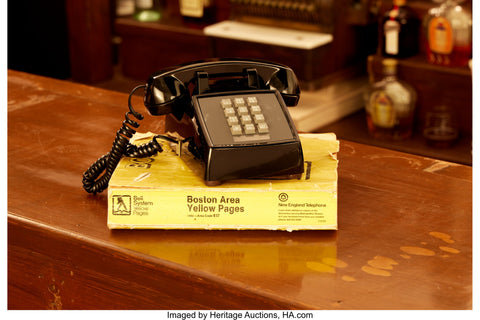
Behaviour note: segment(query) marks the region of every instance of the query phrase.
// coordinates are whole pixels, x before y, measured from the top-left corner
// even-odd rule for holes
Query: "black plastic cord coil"
[[[133,145],[129,145],[127,148],[125,155],[129,157],[140,158],[147,157],[153,155],[157,153],[159,149],[162,149],[160,144],[155,140],[152,140],[151,142],[144,145],[139,146]]]
[[[140,88],[146,87],[144,84],[133,89],[128,98],[129,111],[125,115],[125,119],[123,122],[122,127],[118,130],[110,152],[101,157],[92,164],[85,172],[83,176],[83,187],[87,192],[95,194],[101,192],[107,188],[111,177],[121,158],[125,155],[131,157],[147,157],[163,151],[162,147],[156,140],[157,136],[149,143],[139,146],[135,146],[129,142],[139,126],[139,123],[131,119],[130,115],[134,116],[137,120],[143,120],[143,115],[135,111],[131,104],[131,98],[134,92]]]

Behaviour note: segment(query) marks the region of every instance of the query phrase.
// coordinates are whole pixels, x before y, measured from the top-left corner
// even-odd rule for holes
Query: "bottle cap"
[[[396,68],[398,63],[397,60],[388,58],[389,59],[384,59],[382,62],[383,68],[383,72],[386,74],[395,74],[396,72]]]

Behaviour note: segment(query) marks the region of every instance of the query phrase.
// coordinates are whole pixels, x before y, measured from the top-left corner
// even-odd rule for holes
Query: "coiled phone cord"
[[[104,155],[98,159],[87,169],[83,175],[83,188],[89,193],[99,193],[106,189],[113,173],[123,155],[130,157],[146,157],[154,155],[163,151],[163,150],[157,139],[162,139],[174,142],[179,142],[176,140],[165,136],[159,135],[154,136],[151,142],[138,146],[134,145],[129,142],[139,126],[138,122],[130,118],[130,114],[138,120],[143,120],[143,115],[135,111],[131,103],[131,98],[135,91],[146,86],[141,85],[134,88],[129,95],[128,102],[129,110],[125,115],[125,119],[122,124],[122,127],[118,130],[110,152]]]

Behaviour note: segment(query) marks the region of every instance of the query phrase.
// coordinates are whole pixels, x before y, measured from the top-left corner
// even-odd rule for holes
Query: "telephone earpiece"
[[[180,121],[189,104],[191,104],[191,98],[189,93],[183,82],[173,76],[167,76],[165,77],[157,77],[155,78],[151,77],[147,83],[145,91],[144,103],[151,115],[162,115],[171,113]]]
[[[299,99],[300,91],[298,83],[293,71],[282,68],[276,71],[272,74],[270,78],[267,82],[267,86],[272,89],[279,91],[283,98],[286,105],[290,107],[297,106]]]

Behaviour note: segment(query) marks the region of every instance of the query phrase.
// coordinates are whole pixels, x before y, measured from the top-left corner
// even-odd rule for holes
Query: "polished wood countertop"
[[[82,187],[82,175],[92,162],[108,151],[127,110],[127,95],[82,85],[8,70],[8,309],[472,309],[472,167],[461,165],[341,140],[338,173],[338,231],[214,231],[158,230],[109,230],[107,226],[107,192],[96,195],[87,194]],[[140,132],[158,132],[164,128],[164,118],[147,116],[141,123]],[[134,97],[134,104],[142,108],[142,98]]]

